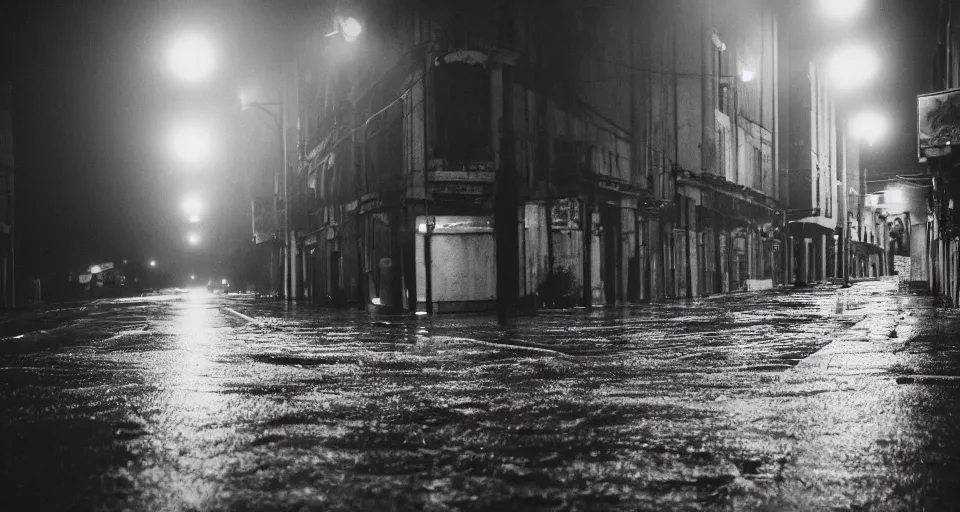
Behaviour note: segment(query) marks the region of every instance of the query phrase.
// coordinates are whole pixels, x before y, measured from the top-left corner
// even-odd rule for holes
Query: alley
[[[960,438],[954,417],[960,380],[960,315],[933,308],[931,298],[902,293],[893,281],[730,296],[649,306],[556,311],[523,319],[508,333],[484,316],[376,317],[365,313],[285,307],[279,303],[196,294],[103,301],[66,314],[61,322],[0,340],[0,476],[10,510],[295,510],[299,508],[331,510],[745,510],[950,510],[960,478]]]

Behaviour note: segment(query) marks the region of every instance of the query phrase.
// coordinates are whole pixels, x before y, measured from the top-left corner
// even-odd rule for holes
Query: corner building
[[[521,306],[531,308],[563,303],[587,306],[672,299],[775,287],[790,283],[790,249],[784,204],[791,143],[783,113],[788,110],[791,89],[779,86],[787,79],[778,8],[760,0],[710,1],[584,2],[404,0],[386,3],[360,0],[315,12],[317,32],[305,36],[296,53],[296,103],[299,156],[290,208],[297,239],[298,284],[316,304],[360,304],[412,311],[483,310],[497,304],[497,274],[507,272],[516,283]],[[356,45],[323,36],[337,15],[364,19],[365,32]],[[498,236],[497,208],[515,209],[516,238]],[[515,268],[496,258],[504,250]]]

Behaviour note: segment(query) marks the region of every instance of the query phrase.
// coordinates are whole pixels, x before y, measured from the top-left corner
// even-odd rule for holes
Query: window
[[[730,181],[735,181],[734,174],[736,170],[733,160],[734,153],[731,147],[732,143],[731,126],[730,118],[724,113],[716,111],[716,170],[717,174]]]
[[[716,61],[715,63],[719,82],[717,104],[718,109],[725,112],[725,99],[727,83],[725,83],[725,79],[723,73],[723,51],[719,47],[716,52]]]
[[[491,100],[489,75],[482,66],[459,63],[453,63],[438,68],[436,75],[437,111],[437,157],[446,159],[452,169],[468,168],[471,161],[492,161],[490,112]]]
[[[760,119],[761,77],[754,67],[749,65],[743,59],[738,59],[737,63],[738,69],[737,77],[742,76],[743,71],[749,69],[754,70],[754,76],[751,81],[745,82],[739,79],[737,81],[738,96],[737,107],[739,111],[738,114],[755,123],[760,124],[764,121]]]
[[[762,150],[757,147],[753,147],[752,163],[753,167],[753,182],[752,187],[756,190],[763,191],[763,182],[764,160]]]
[[[721,79],[718,90],[719,91],[717,107],[721,112],[727,113],[729,105],[728,104],[727,98],[729,95],[729,81],[726,79]]]
[[[822,172],[819,166],[817,166],[816,175],[816,197],[815,208],[821,208],[822,204]]]
[[[825,187],[826,193],[825,216],[828,218],[832,218],[833,211],[833,207],[834,187],[831,183],[833,174],[829,170],[826,174],[828,178],[828,182]]]
[[[846,156],[843,150],[844,147],[843,140],[844,135],[843,135],[841,130],[838,130],[837,155],[837,161],[836,178],[839,182],[843,180],[843,170],[845,167],[845,160]]]
[[[726,155],[726,131],[722,128],[717,131],[718,159],[718,173],[723,176],[727,176]]]

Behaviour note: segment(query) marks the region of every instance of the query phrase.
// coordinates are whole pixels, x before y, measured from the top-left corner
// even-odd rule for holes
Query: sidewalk
[[[29,309],[21,309],[0,313],[0,338],[7,338],[34,331],[51,328],[66,322],[84,317],[90,312],[90,308],[95,305],[93,300],[77,300],[61,303],[37,305]]]
[[[960,314],[934,307],[933,297],[898,293],[895,282],[874,284],[883,296],[855,326],[838,334],[835,340],[778,377],[763,399],[732,405],[740,412],[746,444],[765,445],[764,457],[780,461],[771,477],[779,484],[775,487],[748,489],[736,501],[738,508],[771,507],[788,510],[957,510],[956,482],[960,482],[960,427],[954,417],[960,389]]]

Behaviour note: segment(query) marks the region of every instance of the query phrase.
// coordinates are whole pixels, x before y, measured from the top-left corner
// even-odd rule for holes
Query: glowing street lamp
[[[184,126],[172,133],[170,140],[170,146],[175,156],[180,160],[185,163],[193,165],[199,164],[208,159],[211,153],[211,143],[210,136],[208,131],[198,126]]]
[[[821,10],[827,17],[837,19],[847,19],[851,18],[863,10],[865,6],[866,0],[819,0],[819,5]]]
[[[200,236],[196,233],[192,232],[188,234],[187,239],[188,243],[192,246],[194,246],[199,245],[200,241]]]
[[[349,17],[339,20],[339,31],[347,42],[353,42],[358,39],[362,32],[362,25],[358,20],[352,17]]]
[[[197,34],[190,34],[181,37],[174,41],[169,50],[168,57],[168,64],[172,72],[182,80],[189,83],[199,83],[209,78],[213,72],[216,60],[214,47],[210,41],[204,37]]]
[[[191,220],[196,217],[199,222],[199,217],[205,209],[205,205],[202,199],[196,195],[191,195],[184,199],[181,207]]]
[[[335,22],[336,28],[333,32],[326,34],[326,38],[332,36],[339,34],[348,42],[353,43],[359,38],[363,30],[362,24],[355,18],[351,17],[336,17]]]
[[[157,264],[156,260],[150,260],[149,262],[149,266],[152,267],[156,267],[157,265]]]
[[[853,138],[869,145],[872,145],[885,136],[888,130],[888,124],[886,118],[874,112],[864,112],[851,119],[850,126],[850,134]]]
[[[831,58],[828,64],[829,78],[838,89],[849,90],[861,87],[871,80],[876,75],[880,68],[879,61],[875,53],[865,46],[851,46],[840,50]]]

